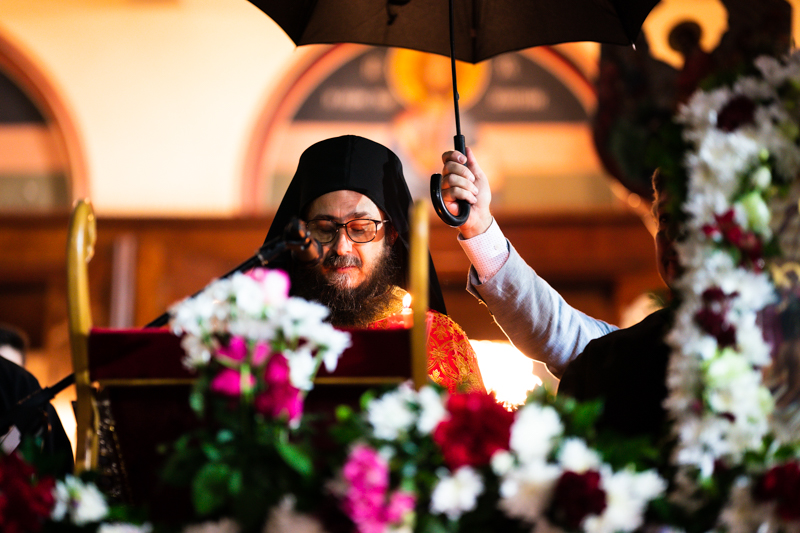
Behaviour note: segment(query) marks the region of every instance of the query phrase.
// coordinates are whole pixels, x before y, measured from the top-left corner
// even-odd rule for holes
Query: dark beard
[[[376,319],[394,298],[391,288],[398,270],[393,249],[387,246],[371,275],[358,286],[353,288],[342,288],[331,283],[318,268],[308,268],[296,266],[290,270],[291,290],[292,295],[319,302],[329,308],[331,324],[338,327],[365,327]],[[323,265],[327,267],[361,266],[361,261],[355,256],[342,256],[331,254],[324,259]]]

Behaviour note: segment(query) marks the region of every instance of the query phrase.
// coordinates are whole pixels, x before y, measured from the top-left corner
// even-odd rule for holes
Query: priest
[[[295,174],[277,211],[266,238],[270,241],[281,236],[292,217],[298,217],[306,223],[309,233],[322,245],[322,256],[318,264],[304,264],[291,256],[271,263],[270,266],[286,269],[291,279],[291,294],[322,303],[330,309],[332,324],[338,327],[380,329],[402,324],[398,318],[402,311],[409,280],[409,215],[412,199],[403,175],[401,162],[391,150],[366,138],[350,135],[325,140],[312,145],[302,154]],[[429,309],[426,319],[428,338],[428,372],[431,379],[452,392],[485,390],[474,352],[463,330],[447,316],[441,289],[431,259],[429,286]]]

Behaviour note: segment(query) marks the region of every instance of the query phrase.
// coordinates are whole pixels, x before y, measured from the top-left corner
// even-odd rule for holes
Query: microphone
[[[284,231],[284,238],[286,245],[291,251],[293,258],[304,266],[315,266],[320,263],[323,255],[322,246],[317,240],[310,236],[305,223],[298,218],[294,217],[287,225]]]

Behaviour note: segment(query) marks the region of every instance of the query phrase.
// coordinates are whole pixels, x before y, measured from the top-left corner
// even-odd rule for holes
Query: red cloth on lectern
[[[428,363],[428,375],[436,383],[444,387],[450,392],[459,392],[486,391],[478,365],[476,355],[465,332],[450,317],[429,309],[426,315]],[[402,327],[403,320],[398,315],[393,315],[370,324],[367,329],[392,329]]]

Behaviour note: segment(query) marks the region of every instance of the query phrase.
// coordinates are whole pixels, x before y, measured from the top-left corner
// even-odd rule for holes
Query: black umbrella
[[[448,0],[361,0],[249,0],[273,19],[297,45],[316,44],[354,43],[405,48],[451,57],[456,124],[455,148],[463,153],[465,149],[464,138],[461,134],[455,67],[455,59],[476,63],[502,53],[536,46],[581,41],[628,45],[634,42],[646,17],[659,0]],[[469,204],[461,203],[458,216],[454,217],[444,208],[439,181],[433,177],[431,192],[437,214],[449,225],[458,226],[465,222],[469,213]]]

